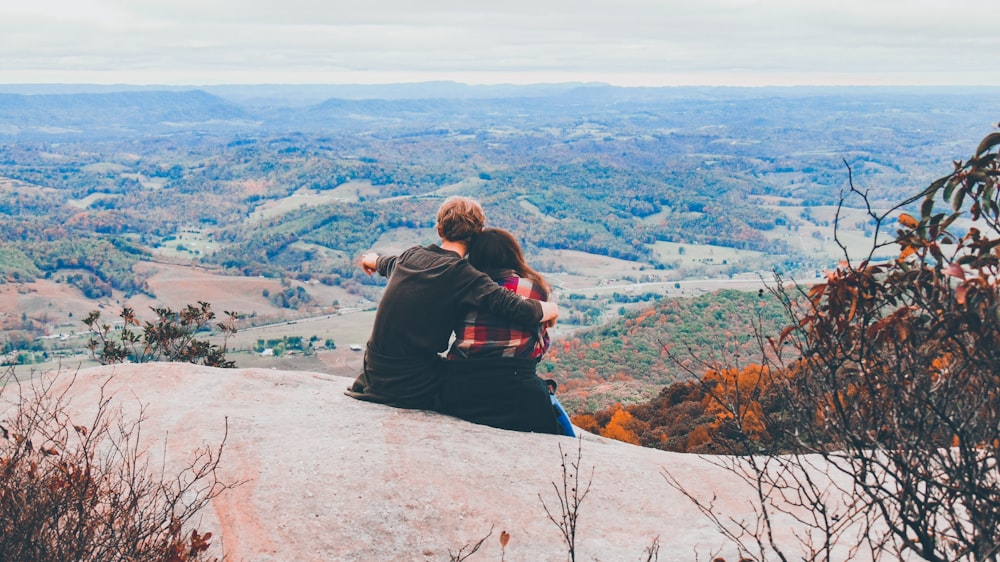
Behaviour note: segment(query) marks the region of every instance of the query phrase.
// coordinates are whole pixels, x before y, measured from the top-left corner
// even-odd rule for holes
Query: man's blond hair
[[[443,240],[468,243],[476,235],[481,232],[485,226],[485,215],[479,203],[471,198],[460,196],[453,196],[445,200],[439,208],[437,216],[437,233]]]

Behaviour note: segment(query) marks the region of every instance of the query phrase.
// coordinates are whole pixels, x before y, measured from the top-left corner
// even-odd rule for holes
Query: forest
[[[785,213],[780,208],[834,205],[851,172],[856,183],[868,187],[876,204],[890,201],[954,159],[954,146],[990,122],[991,91],[918,89],[631,89],[593,86],[533,90],[527,87],[499,97],[471,88],[441,88],[453,99],[404,99],[383,89],[386,99],[333,99],[304,107],[262,107],[201,91],[135,91],[100,93],[0,94],[0,205],[3,251],[20,258],[4,262],[4,277],[34,278],[70,266],[78,249],[108,239],[113,259],[84,265],[93,277],[119,291],[142,291],[142,282],[124,273],[129,261],[187,229],[204,229],[219,248],[192,260],[247,274],[313,276],[332,283],[355,276],[348,257],[371,246],[387,230],[428,226],[435,198],[456,190],[482,199],[494,224],[519,232],[530,252],[543,248],[576,250],[667,268],[675,266],[651,249],[656,242],[699,244],[759,251],[766,255],[762,267],[800,268],[810,257],[773,233],[812,225],[809,213]],[[319,202],[257,220],[254,211],[305,192]],[[302,244],[329,248],[344,257],[324,261],[302,260]],[[365,185],[346,196],[343,185]]]
[[[689,377],[686,371],[669,359],[668,352],[688,356],[693,360],[710,362],[733,356],[752,357],[757,344],[749,327],[755,325],[770,332],[780,331],[784,317],[782,304],[765,291],[722,290],[695,297],[661,299],[654,304],[629,312],[615,320],[554,341],[539,369],[540,376],[556,378],[560,383],[560,399],[570,412],[606,411],[609,404],[620,402],[627,404],[646,401],[666,386],[686,381]]]

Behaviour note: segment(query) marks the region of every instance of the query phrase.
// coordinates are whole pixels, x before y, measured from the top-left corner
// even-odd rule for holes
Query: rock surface
[[[351,379],[327,374],[256,369],[223,370],[185,364],[158,363],[90,368],[77,372],[71,391],[71,411],[82,418],[98,400],[102,386],[130,416],[144,406],[143,433],[153,451],[166,450],[169,466],[183,466],[197,446],[219,444],[229,426],[221,463],[223,480],[246,482],[216,499],[197,528],[212,532],[216,555],[228,562],[445,560],[492,532],[471,560],[501,560],[500,531],[511,534],[504,558],[508,561],[561,561],[569,559],[560,531],[547,517],[542,501],[558,516],[561,508],[553,484],[562,486],[561,459],[576,461],[579,446],[582,481],[592,476],[591,490],[580,505],[576,560],[646,560],[645,550],[659,537],[659,560],[710,560],[715,553],[736,561],[736,553],[684,496],[667,484],[662,471],[668,468],[689,490],[707,499],[717,494],[719,504],[734,516],[750,516],[747,487],[733,475],[698,457],[643,448],[587,434],[580,439],[497,430],[430,412],[397,409],[350,399],[342,394]],[[59,381],[70,381],[72,372],[62,372]]]

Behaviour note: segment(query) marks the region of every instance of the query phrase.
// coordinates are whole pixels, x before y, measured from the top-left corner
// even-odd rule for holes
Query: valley
[[[0,337],[4,362],[27,374],[59,364],[89,364],[83,320],[94,309],[109,323],[127,306],[143,317],[155,306],[177,309],[204,301],[221,317],[228,310],[241,314],[239,332],[225,345],[238,366],[355,373],[365,344],[383,281],[363,276],[355,261],[366,250],[389,253],[436,241],[432,216],[443,198],[456,193],[480,199],[492,225],[509,229],[520,237],[529,261],[552,282],[563,313],[553,336],[570,350],[582,338],[600,347],[600,334],[667,300],[701,298],[731,288],[756,292],[778,272],[784,280],[810,284],[843,259],[891,260],[897,251],[889,245],[868,253],[896,233],[892,214],[877,224],[875,217],[945,173],[994,120],[995,90],[895,88],[621,88],[569,84],[559,88],[513,88],[493,97],[474,87],[443,88],[440,99],[404,85],[364,90],[367,97],[298,102],[294,86],[284,90],[286,104],[254,105],[253,87],[191,91],[140,89],[115,93],[0,93]],[[683,375],[657,365],[654,376],[597,372],[598,356],[589,363],[553,361],[546,372],[555,378],[606,389],[606,400],[634,400]],[[718,334],[747,332],[744,320],[721,315]],[[868,195],[872,208],[867,210],[851,186]]]

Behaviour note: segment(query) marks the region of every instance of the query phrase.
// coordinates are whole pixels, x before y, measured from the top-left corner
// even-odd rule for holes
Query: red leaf
[[[964,269],[957,263],[953,263],[943,271],[948,275],[960,279],[964,281],[966,278]]]

